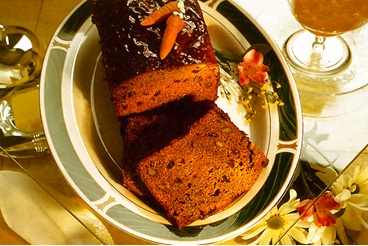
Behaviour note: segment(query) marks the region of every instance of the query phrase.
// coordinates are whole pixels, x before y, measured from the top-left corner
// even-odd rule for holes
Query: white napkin
[[[55,245],[66,244],[103,244],[94,236],[71,215],[31,178],[25,174],[19,172],[2,170],[0,173],[0,210],[6,222],[11,229],[24,239],[31,244],[51,244]],[[102,222],[98,225],[100,232],[102,228],[104,234],[108,233],[105,227],[101,228]],[[110,236],[107,243],[113,243]]]

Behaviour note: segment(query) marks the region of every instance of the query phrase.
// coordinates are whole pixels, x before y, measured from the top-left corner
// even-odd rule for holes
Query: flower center
[[[275,230],[281,229],[285,224],[285,220],[279,215],[274,215],[270,217],[266,222],[269,228]]]
[[[333,215],[335,219],[336,217],[336,219],[341,217],[345,212],[346,208],[343,208],[341,209],[337,212],[334,214]]]
[[[355,184],[352,184],[349,188],[349,189],[352,195],[353,194],[358,194],[360,192],[360,188],[359,185],[354,183]]]

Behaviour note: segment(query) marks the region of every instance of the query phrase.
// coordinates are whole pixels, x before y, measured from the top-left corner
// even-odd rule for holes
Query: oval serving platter
[[[302,126],[301,107],[295,84],[280,51],[258,24],[243,10],[236,5],[236,1],[215,1],[200,2],[215,50],[241,55],[253,44],[267,44],[273,49],[265,55],[265,59],[270,67],[269,77],[281,84],[281,89],[275,89],[285,105],[281,107],[270,105],[263,110],[260,101],[257,106],[257,116],[250,122],[244,121],[244,114],[234,100],[230,102],[220,95],[218,105],[226,111],[237,126],[246,132],[267,156],[271,162],[263,171],[252,189],[236,201],[227,209],[204,220],[198,221],[180,231],[170,225],[166,219],[138,199],[121,185],[120,163],[122,152],[122,140],[106,84],[102,81],[104,77],[104,70],[100,61],[101,52],[98,42],[99,38],[95,27],[91,22],[92,5],[88,0],[80,3],[65,19],[53,36],[46,55],[41,80],[41,112],[45,130],[51,151],[60,169],[67,180],[85,202],[104,218],[117,227],[140,238],[154,242],[167,244],[194,243],[198,244],[219,242],[235,237],[248,229],[268,212],[280,201],[289,186],[296,168],[301,150]]]

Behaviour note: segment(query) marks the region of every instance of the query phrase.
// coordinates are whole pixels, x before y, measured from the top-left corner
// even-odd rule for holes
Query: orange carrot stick
[[[182,29],[184,26],[184,20],[182,19],[177,15],[172,14],[167,20],[166,23],[166,27],[164,32],[162,41],[160,49],[160,58],[163,59],[169,54],[175,43],[178,34]]]
[[[176,1],[172,1],[161,7],[149,15],[146,19],[141,22],[141,25],[146,26],[152,25],[162,21],[169,17],[174,11],[180,12],[180,11],[177,5]]]

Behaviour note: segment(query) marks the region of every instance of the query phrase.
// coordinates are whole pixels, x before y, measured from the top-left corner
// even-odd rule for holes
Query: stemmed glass
[[[48,147],[43,130],[40,113],[39,104],[39,76],[42,64],[42,60],[39,54],[39,41],[32,31],[23,27],[17,26],[5,26],[0,24],[0,148],[0,156],[7,156],[8,154],[14,157],[35,157],[48,153]]]
[[[345,40],[338,35],[354,30],[362,26],[368,22],[368,0],[288,0],[293,14],[297,20],[305,29],[295,33],[285,42],[284,51],[287,58],[292,66],[296,69],[303,72],[317,76],[333,75],[342,71],[349,65],[352,56],[349,46]]]

